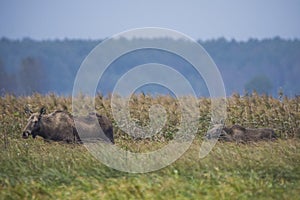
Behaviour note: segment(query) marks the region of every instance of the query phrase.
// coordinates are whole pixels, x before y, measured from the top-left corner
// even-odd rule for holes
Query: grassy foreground
[[[170,166],[155,172],[143,174],[129,174],[110,169],[91,156],[84,147],[77,145],[67,145],[56,143],[46,143],[41,140],[23,140],[11,140],[8,149],[1,149],[0,184],[0,199],[111,199],[254,199],[298,199],[300,194],[299,188],[300,180],[300,140],[280,140],[271,143],[263,142],[247,145],[238,145],[231,143],[218,143],[210,154],[205,158],[200,160],[198,156],[199,141],[195,142],[187,153]]]
[[[65,107],[70,108],[70,99],[61,97],[34,95],[36,96],[18,98],[11,96],[0,97],[0,135],[0,199],[299,199],[300,193],[300,141],[297,137],[300,117],[299,112],[299,99],[285,99],[281,102],[271,98],[254,96],[256,97],[242,98],[235,96],[231,97],[228,102],[228,119],[227,124],[239,123],[256,127],[267,126],[274,128],[280,139],[274,142],[261,142],[249,144],[219,143],[215,146],[208,156],[203,159],[199,159],[199,148],[201,144],[201,136],[208,125],[209,117],[205,114],[210,105],[208,99],[202,99],[201,107],[202,117],[199,121],[199,135],[190,148],[183,156],[171,165],[158,171],[144,174],[133,174],[121,172],[105,166],[95,159],[82,145],[54,143],[47,143],[40,139],[21,140],[21,130],[27,120],[22,111],[25,103],[35,109],[42,105],[46,105],[49,110]],[[176,118],[168,120],[168,126],[163,130],[165,134],[147,141],[134,141],[124,136],[120,130],[116,129],[116,145],[134,151],[149,151],[149,144],[154,144],[155,147],[164,145],[171,139],[170,132],[176,128]],[[144,97],[131,106],[136,106],[136,111],[142,105],[147,105],[153,101],[160,101],[164,105],[169,106],[168,112],[174,112],[173,100],[166,97],[162,99],[148,99]],[[96,109],[100,112],[108,112],[108,102],[102,98]],[[136,113],[131,113],[142,122],[147,118]],[[105,113],[110,117],[110,113]]]

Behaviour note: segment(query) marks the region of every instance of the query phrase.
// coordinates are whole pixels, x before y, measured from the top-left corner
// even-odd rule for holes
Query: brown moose
[[[47,141],[53,140],[54,141],[63,141],[69,143],[81,143],[82,141],[75,126],[74,118],[70,113],[58,110],[46,115],[46,108],[41,108],[40,112],[31,114],[28,120],[28,122],[23,131],[22,137],[26,139],[31,135],[34,139],[37,136],[41,136]],[[88,115],[77,118],[77,122],[79,125],[79,127],[91,127],[91,119],[96,116],[99,124],[104,134],[100,133],[101,139],[110,142],[114,144],[113,129],[111,121],[107,117],[100,115],[96,113],[91,113]],[[98,135],[97,135],[99,140],[99,133]],[[89,136],[85,137],[88,138]]]
[[[208,131],[207,135],[206,136],[207,139],[218,138],[219,136],[219,140],[223,141],[227,141],[246,142],[253,141],[268,140],[272,140],[276,139],[276,135],[274,131],[274,130],[267,128],[258,128],[254,129],[250,128],[246,128],[239,125],[234,125],[231,127],[225,127],[222,125],[217,125],[217,126]]]

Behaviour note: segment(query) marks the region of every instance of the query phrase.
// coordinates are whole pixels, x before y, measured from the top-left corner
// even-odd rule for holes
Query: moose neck
[[[42,136],[40,137],[46,138],[45,128],[44,119],[45,121],[45,116],[40,116],[39,119],[39,123],[38,121],[39,125],[39,129],[37,130],[35,135]]]

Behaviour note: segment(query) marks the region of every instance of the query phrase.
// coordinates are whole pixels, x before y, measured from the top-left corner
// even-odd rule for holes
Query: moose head
[[[28,138],[31,134],[33,138],[35,138],[40,128],[40,122],[42,117],[46,112],[46,111],[45,107],[42,107],[38,113],[33,113],[30,110],[25,108],[25,113],[30,113],[31,115],[28,120],[28,122],[23,131],[22,137],[26,139],[27,138]]]

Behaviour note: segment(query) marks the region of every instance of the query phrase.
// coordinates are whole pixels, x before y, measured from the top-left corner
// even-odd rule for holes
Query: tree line
[[[210,55],[218,67],[222,75],[228,96],[234,92],[241,93],[250,92],[254,90],[260,93],[265,93],[276,96],[279,90],[283,90],[285,94],[292,96],[300,94],[300,83],[299,79],[300,69],[300,40],[296,39],[292,40],[277,38],[259,40],[253,39],[246,41],[227,40],[223,38],[212,40],[202,41],[198,41]],[[34,92],[44,93],[54,92],[58,94],[62,94],[71,95],[73,84],[77,71],[84,59],[88,54],[102,40],[54,40],[38,41],[26,38],[21,40],[14,40],[3,38],[0,41],[0,86],[1,94],[8,92],[18,95],[28,95]],[[112,64],[109,76],[100,83],[99,90],[104,94],[110,93],[116,80],[131,67],[152,61],[151,59],[158,63],[163,63],[173,66],[183,74],[190,77],[195,87],[199,87],[197,82],[199,79],[189,64],[171,55],[165,53],[144,51],[145,52],[138,52],[138,56],[129,55]],[[182,42],[167,40],[179,48],[184,44]],[[136,39],[132,41],[123,40],[120,44],[125,45],[130,42],[137,42],[144,39]],[[202,80],[200,88],[205,91],[201,94],[208,95],[203,81]],[[164,41],[154,41],[157,42],[166,42]]]

